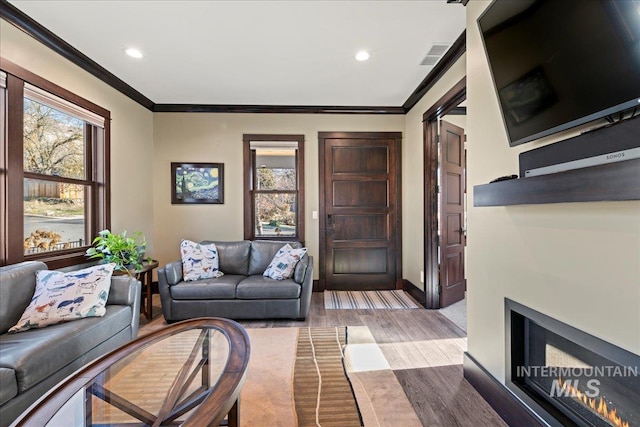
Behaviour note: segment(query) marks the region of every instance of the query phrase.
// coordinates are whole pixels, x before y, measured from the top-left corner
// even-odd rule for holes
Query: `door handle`
[[[334,234],[335,232],[334,228],[333,227],[333,216],[331,215],[327,215],[326,226],[325,233],[328,235]]]

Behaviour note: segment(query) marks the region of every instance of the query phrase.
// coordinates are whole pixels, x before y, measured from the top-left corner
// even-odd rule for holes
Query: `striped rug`
[[[409,309],[420,308],[412,299],[401,290],[395,290],[391,291],[324,291],[324,301],[325,309]]]
[[[347,327],[328,327],[326,328],[300,328],[297,341],[297,349],[293,380],[293,392],[298,423],[299,427],[315,426],[330,427],[347,427],[362,426],[363,424],[350,382],[346,376],[343,349],[347,340]]]

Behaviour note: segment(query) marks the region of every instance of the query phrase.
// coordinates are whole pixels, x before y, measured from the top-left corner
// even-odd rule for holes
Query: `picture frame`
[[[171,162],[171,204],[224,204],[224,163],[191,163]]]

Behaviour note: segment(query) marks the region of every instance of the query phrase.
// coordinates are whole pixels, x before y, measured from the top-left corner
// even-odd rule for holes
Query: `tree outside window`
[[[0,139],[3,147],[0,156],[0,228],[5,231],[0,248],[0,265],[12,264],[27,260],[42,260],[51,270],[86,262],[85,251],[99,231],[109,227],[109,140],[110,112],[103,108],[4,59],[0,79]]]
[[[302,177],[303,153],[303,136],[271,135],[245,135],[245,164],[250,166],[245,172],[246,193],[245,204],[245,239],[264,239],[303,240],[303,214],[300,209],[303,204],[303,181]]]

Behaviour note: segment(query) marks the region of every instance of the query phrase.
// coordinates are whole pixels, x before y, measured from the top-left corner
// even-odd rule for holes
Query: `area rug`
[[[325,309],[409,309],[420,308],[412,299],[401,290],[395,290],[391,291],[324,291],[324,301]]]
[[[251,342],[251,357],[245,383],[241,394],[240,413],[241,426],[263,427],[267,426],[288,427],[385,427],[393,425],[417,427],[422,425],[402,388],[367,327],[357,327],[319,328],[271,328],[247,329]]]

